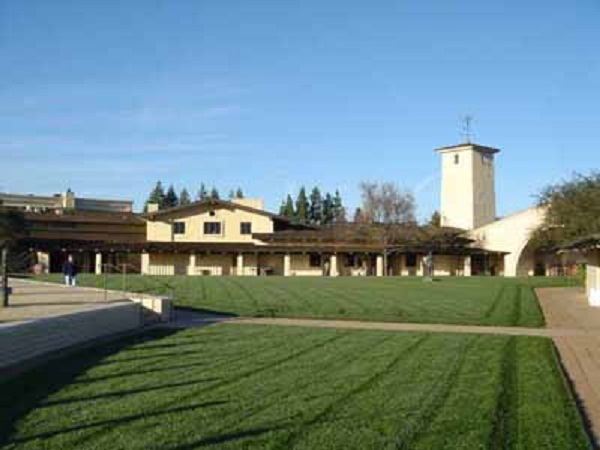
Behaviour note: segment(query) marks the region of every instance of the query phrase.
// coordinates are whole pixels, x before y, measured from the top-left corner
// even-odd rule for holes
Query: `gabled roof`
[[[202,208],[211,207],[215,208],[238,209],[268,217],[278,221],[284,222],[292,225],[296,225],[291,220],[286,217],[268,212],[261,209],[254,208],[243,204],[219,199],[206,199],[193,202],[188,204],[146,213],[140,216],[152,220],[152,219],[169,217],[173,215],[180,215],[181,213],[190,212]],[[307,226],[301,226],[305,228],[310,228]]]

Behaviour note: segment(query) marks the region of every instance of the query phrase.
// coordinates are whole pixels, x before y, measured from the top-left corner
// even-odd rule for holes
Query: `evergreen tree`
[[[286,200],[282,205],[283,207],[283,211],[281,215],[282,215],[292,220],[295,218],[294,204],[292,198],[290,194],[288,194]]]
[[[217,200],[220,198],[219,193],[216,187],[213,187],[211,190],[210,195],[210,199]]]
[[[333,213],[335,222],[346,222],[346,213],[339,190],[336,190],[335,195],[333,199]]]
[[[309,219],[309,206],[305,188],[301,186],[296,202],[295,217],[298,222],[303,223],[307,223]]]
[[[198,191],[196,198],[199,201],[206,200],[208,197],[208,193],[206,189],[206,187],[204,183],[201,183],[200,188]]]
[[[236,198],[240,199],[244,198],[244,195],[242,190],[239,186],[236,191],[235,196]]]
[[[353,221],[356,223],[364,223],[366,222],[366,218],[365,215],[360,207],[358,207],[355,209]]]
[[[164,206],[165,196],[164,189],[161,181],[157,181],[146,202],[144,207],[144,211],[146,212],[150,203],[157,204],[160,210]]]
[[[286,202],[284,201],[282,201],[280,205],[279,211],[279,215],[281,216],[285,216],[285,212]]]
[[[165,208],[169,208],[174,207],[179,205],[179,199],[172,184],[171,184],[168,189],[166,194],[164,198],[163,207]]]
[[[311,192],[310,201],[310,209],[309,216],[310,222],[316,224],[320,224],[323,220],[323,199],[320,190],[316,185]]]
[[[437,228],[437,227],[441,227],[441,216],[439,212],[435,210],[430,219],[429,224],[430,225]]]
[[[186,188],[183,188],[180,194],[179,199],[179,204],[182,205],[186,205],[191,203],[191,200],[190,195]]]
[[[233,199],[237,197],[235,197],[235,193],[233,189],[231,189],[228,196],[229,200],[233,200]]]
[[[322,224],[329,224],[334,222],[335,215],[334,206],[334,202],[333,198],[330,193],[327,193],[323,201],[323,213]]]

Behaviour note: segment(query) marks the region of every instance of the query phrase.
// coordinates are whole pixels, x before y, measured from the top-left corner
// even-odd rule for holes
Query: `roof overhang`
[[[441,153],[445,153],[461,151],[476,151],[480,153],[488,154],[492,155],[496,153],[500,152],[500,150],[496,148],[485,146],[480,145],[472,143],[464,143],[456,145],[443,147],[442,147],[435,150],[436,152]]]

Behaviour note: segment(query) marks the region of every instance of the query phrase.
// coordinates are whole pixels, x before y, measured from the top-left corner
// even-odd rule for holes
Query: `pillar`
[[[51,253],[47,252],[38,251],[37,254],[37,259],[38,263],[42,266],[42,272],[46,274],[50,272],[50,254]]]
[[[150,257],[149,253],[145,252],[144,251],[141,255],[141,274],[144,275],[149,275],[150,265]]]
[[[469,277],[472,275],[471,264],[471,256],[465,256],[464,261],[463,277],[464,276]]]
[[[383,259],[383,255],[377,255],[376,260],[376,276],[378,277],[382,277],[384,274]]]
[[[286,254],[284,255],[283,274],[285,276],[290,276],[291,274],[291,256],[290,254]]]
[[[337,260],[337,256],[338,255],[334,254],[330,257],[330,276],[335,277],[337,277],[339,275],[338,271]]]
[[[196,269],[195,271],[196,265],[196,255],[195,253],[191,253],[189,256],[188,273],[188,275],[195,275],[196,273]]]
[[[102,266],[102,253],[98,252],[95,255],[95,274],[98,275],[102,274],[103,267]]]
[[[237,254],[236,263],[236,275],[239,276],[243,276],[244,274],[244,257],[242,253]]]
[[[425,272],[424,271],[424,266],[423,255],[417,255],[417,262],[416,275],[419,276],[424,276]]]

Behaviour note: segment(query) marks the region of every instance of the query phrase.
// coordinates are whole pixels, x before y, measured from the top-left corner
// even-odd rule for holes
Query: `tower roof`
[[[500,152],[500,150],[496,148],[485,146],[480,145],[473,143],[466,142],[461,144],[449,146],[442,147],[435,150],[437,152],[441,153],[454,151],[469,150],[476,151],[481,153],[490,154],[494,154]]]

